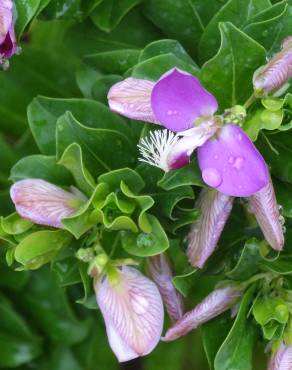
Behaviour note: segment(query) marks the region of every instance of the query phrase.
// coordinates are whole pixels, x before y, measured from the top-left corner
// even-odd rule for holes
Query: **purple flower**
[[[251,141],[242,129],[232,124],[227,125],[220,129],[222,120],[214,115],[218,107],[215,97],[206,90],[197,78],[181,70],[175,68],[164,74],[156,83],[145,80],[129,78],[113,86],[108,93],[109,106],[112,110],[128,117],[160,124],[177,134],[167,131],[155,131],[147,138],[142,139],[139,145],[141,160],[161,168],[165,171],[176,169],[188,164],[193,151],[198,148],[199,163],[202,171],[203,179],[208,185],[229,196],[250,196],[265,186],[268,180],[267,169],[264,160]]]
[[[192,310],[188,312],[170,328],[162,339],[165,341],[171,341],[185,335],[190,331],[196,328],[202,324],[208,321],[222,313],[230,308],[234,305],[241,295],[241,291],[238,287],[234,285],[230,285],[223,288],[217,289],[211,293],[200,303]]]
[[[14,54],[15,54],[17,49],[14,29],[13,18],[13,11],[12,13],[13,4],[12,0],[0,0],[0,64],[2,68],[6,68],[7,66],[6,60],[10,58]]]
[[[149,279],[144,276],[136,269],[127,266],[123,266],[118,269],[112,269],[95,283],[95,287],[97,302],[104,317],[109,343],[113,351],[120,362],[128,361],[138,357],[146,355],[152,351],[159,341],[162,333],[164,315],[162,299],[156,285]]]
[[[282,341],[279,347],[273,354],[269,362],[268,366],[268,370],[291,370],[292,368],[292,346],[286,346]]]
[[[161,295],[167,311],[172,321],[175,322],[182,317],[183,313],[183,307],[182,296],[176,290],[172,282],[173,275],[167,256],[164,254],[160,254],[149,258],[148,261],[149,272],[151,277],[156,284],[159,290]]]
[[[37,224],[45,225],[58,228],[63,228],[61,220],[75,213],[86,200],[86,198],[80,193],[76,194],[66,191],[61,188],[41,179],[27,179],[16,182],[10,189],[10,196],[20,216]]]
[[[196,267],[202,268],[205,263],[214,250],[220,237],[221,233],[230,214],[233,204],[233,197],[228,196],[213,189],[203,189],[196,203],[196,207],[200,210],[200,214],[199,218],[191,227],[191,229],[188,235],[188,244],[187,255],[191,264]]]
[[[279,90],[284,87],[284,86],[292,76],[292,36],[290,36],[283,41],[281,51],[274,55],[270,61],[264,66],[259,68],[255,73],[253,79],[254,90],[256,95],[260,97],[264,97],[272,93],[275,93]]]
[[[279,211],[279,207],[277,203],[271,178],[267,185],[261,190],[249,198],[248,201],[249,211],[254,214],[259,225],[264,235],[266,240],[271,247],[276,250],[282,250],[284,244],[283,225],[284,218],[280,215]]]

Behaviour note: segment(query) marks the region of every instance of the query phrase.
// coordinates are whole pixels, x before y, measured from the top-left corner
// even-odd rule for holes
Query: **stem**
[[[241,284],[244,288],[245,289],[250,285],[255,282],[262,279],[272,279],[274,276],[274,274],[270,272],[265,272],[267,273],[260,273],[256,275],[255,275]]]
[[[247,100],[244,104],[245,105],[243,105],[245,109],[248,109],[253,103],[256,99],[255,94],[254,96],[254,92]]]

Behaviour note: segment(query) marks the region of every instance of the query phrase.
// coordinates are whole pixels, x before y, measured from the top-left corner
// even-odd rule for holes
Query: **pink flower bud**
[[[0,66],[5,69],[6,65],[6,60],[10,58],[16,51],[16,41],[14,29],[13,18],[13,11],[12,13],[13,4],[11,0],[0,0]]]
[[[221,193],[213,189],[206,189],[201,191],[201,193],[196,203],[196,207],[198,207],[200,212],[199,218],[192,226],[188,238],[188,245],[187,254],[190,262],[193,266],[201,268],[213,252],[216,246],[226,222],[231,212],[234,198]]]
[[[241,292],[239,288],[235,286],[226,286],[226,287],[215,290],[211,293],[200,303],[192,310],[188,312],[167,331],[165,335],[162,339],[165,341],[171,341],[185,335],[190,331],[196,328],[202,324],[208,321],[232,307],[236,302],[241,295]]]
[[[19,213],[21,217],[28,219],[37,224],[45,225],[59,228],[63,228],[61,220],[71,215],[83,204],[86,199],[81,193],[76,195],[41,179],[27,179],[16,182],[10,189],[10,195],[18,213]]]
[[[110,271],[109,274],[98,280],[95,287],[97,302],[103,315],[105,323],[110,346],[120,362],[128,361],[138,357],[146,355],[152,351],[159,341],[162,333],[164,315],[162,299],[156,285],[149,279],[144,276],[136,269],[127,266],[123,266],[119,269]]]
[[[279,207],[277,203],[272,182],[270,178],[268,184],[264,188],[248,199],[248,203],[249,211],[254,214],[259,225],[263,233],[266,240],[273,249],[278,250],[282,250],[284,243],[284,238],[282,222],[283,218],[279,212]]]
[[[283,87],[288,81],[292,76],[292,47],[291,36],[282,42],[282,50],[273,56],[273,57],[267,64],[256,71],[254,75],[253,82],[255,92],[257,96],[265,97],[271,93],[275,92]]]
[[[281,343],[280,347],[277,350],[272,356],[269,362],[268,366],[268,370],[291,370],[292,368],[292,346],[286,346],[285,344]]]
[[[163,300],[164,304],[169,315],[172,321],[175,322],[182,317],[183,313],[183,307],[182,296],[176,290],[172,282],[173,275],[168,259],[166,255],[162,253],[162,254],[148,258],[148,262],[149,272],[151,277],[156,284],[159,290]]]

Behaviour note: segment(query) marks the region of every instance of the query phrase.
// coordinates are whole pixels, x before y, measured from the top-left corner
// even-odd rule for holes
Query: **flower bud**
[[[268,184],[261,190],[252,196],[248,200],[248,208],[250,212],[254,214],[259,225],[263,233],[266,240],[271,247],[276,250],[282,250],[284,243],[284,238],[282,220],[284,220],[279,211],[279,207],[277,203],[272,182],[270,178]]]
[[[12,13],[13,4],[11,0],[0,0],[0,65],[3,69],[7,69],[7,61],[12,55],[16,53],[16,41],[14,29],[13,18],[13,11]]]
[[[216,246],[226,222],[231,212],[234,198],[219,192],[213,189],[203,189],[196,203],[196,207],[198,207],[200,214],[199,218],[192,226],[188,238],[188,243],[187,254],[190,262],[193,266],[201,268],[213,252]]]
[[[151,277],[156,284],[159,290],[163,300],[164,304],[169,315],[172,321],[175,322],[181,318],[183,314],[183,307],[182,296],[176,290],[172,282],[172,271],[168,260],[166,255],[162,253],[156,256],[150,257],[148,261],[149,272]]]
[[[223,288],[217,289],[211,293],[200,303],[192,310],[188,312],[167,331],[165,335],[162,339],[165,341],[171,341],[185,335],[190,331],[196,328],[202,324],[210,320],[232,307],[236,302],[241,295],[241,291],[238,287],[234,285],[230,285]]]
[[[275,54],[272,58],[267,64],[256,71],[253,78],[253,82],[255,94],[260,97],[265,97],[270,94],[276,92],[284,86],[289,80],[292,76],[292,47],[291,36],[283,41],[281,51]]]
[[[41,179],[27,179],[16,182],[10,189],[10,196],[20,216],[37,224],[45,225],[58,228],[63,228],[61,220],[73,214],[85,202],[86,198],[80,193],[78,195],[74,194]]]
[[[282,342],[280,346],[273,354],[269,362],[268,366],[268,370],[291,370],[292,368],[292,346],[287,346]]]
[[[105,323],[110,346],[120,362],[128,361],[151,352],[155,347],[160,339],[162,333],[164,313],[162,300],[159,292],[155,284],[149,279],[144,276],[137,270],[131,267],[123,266],[118,269],[113,268],[109,270],[107,275],[96,281],[95,287],[97,302],[103,315]]]

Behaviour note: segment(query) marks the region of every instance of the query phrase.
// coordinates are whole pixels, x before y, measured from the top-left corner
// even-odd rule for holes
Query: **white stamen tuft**
[[[160,168],[166,172],[170,170],[167,159],[170,152],[173,147],[179,140],[180,136],[166,129],[164,130],[158,130],[151,132],[149,136],[142,139],[138,145],[139,151],[141,156],[138,161],[144,162],[156,167]]]

